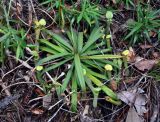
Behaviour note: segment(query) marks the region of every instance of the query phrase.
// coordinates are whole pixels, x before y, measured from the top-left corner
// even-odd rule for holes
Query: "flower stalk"
[[[128,61],[129,50],[126,50],[122,52],[124,65],[126,75],[127,74],[128,76],[129,72],[128,66],[128,62],[127,59]]]

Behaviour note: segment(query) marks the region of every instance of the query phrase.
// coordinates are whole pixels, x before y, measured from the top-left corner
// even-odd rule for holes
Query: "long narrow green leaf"
[[[68,31],[66,32],[69,39],[73,47],[75,48],[75,46],[72,35],[72,32]]]
[[[117,95],[109,88],[102,83],[102,82],[92,75],[88,73],[85,75],[90,79],[91,79],[92,82],[99,87],[109,96],[115,100],[118,100]]]
[[[109,49],[96,50],[94,50],[88,51],[82,54],[82,56],[88,55],[92,55],[101,54],[108,52],[112,50],[112,48],[107,48]]]
[[[47,40],[43,39],[39,40],[40,42],[41,43],[42,43],[51,48],[59,52],[59,53],[63,52],[67,52],[65,49],[53,44]]]
[[[75,75],[73,75],[72,80],[72,89],[71,102],[71,110],[75,112],[77,111],[77,101],[78,103],[77,95],[78,97],[77,92],[77,82],[75,78]]]
[[[102,72],[103,71],[102,67],[105,65],[101,63],[97,63],[97,61],[91,60],[82,60],[83,64],[84,62],[86,66],[87,65],[89,67],[95,68],[101,71]]]
[[[82,56],[79,58],[84,59],[111,59],[118,58],[122,58],[122,56],[118,55],[94,55],[92,56]]]
[[[58,52],[50,48],[42,46],[41,45],[39,49],[46,52],[53,54],[57,54]]]
[[[136,25],[132,30],[125,38],[125,41],[127,39],[137,31],[143,26],[143,23],[136,23]]]
[[[91,74],[96,77],[106,80],[108,80],[106,76],[93,71],[85,66],[83,64],[83,66],[86,71],[87,72]]]
[[[65,78],[61,87],[61,93],[63,93],[66,89],[68,84],[71,79],[71,77],[73,74],[73,66],[74,68],[73,64],[74,65],[73,63],[67,74]]]
[[[95,27],[91,33],[88,40],[82,50],[82,52],[84,52],[94,43],[95,43],[96,40],[100,38],[103,34],[101,31],[102,29],[102,27],[99,28]]]
[[[94,88],[93,85],[90,79],[88,79],[87,77],[85,77],[86,84],[88,85],[89,88],[91,89],[92,92],[93,92],[93,95],[94,95],[94,99],[93,99],[93,107],[97,107],[97,101],[99,100],[97,99],[100,91],[101,91],[101,88]],[[98,89],[96,90],[96,89]],[[97,91],[98,90],[98,91]]]
[[[52,55],[42,59],[38,61],[37,65],[42,65],[42,64],[54,59],[59,58],[64,56],[71,55],[67,53],[60,53],[58,54]]]
[[[78,79],[78,80],[83,91],[86,91],[86,87],[84,79],[83,69],[81,64],[80,59],[78,54],[76,54],[74,58],[75,68]]]
[[[62,37],[57,34],[50,32],[52,31],[47,30],[44,32],[47,32],[49,34],[57,41],[62,45],[67,48],[71,51],[74,49],[72,47],[67,40],[62,38]]]
[[[83,32],[79,32],[78,35],[78,45],[77,43],[78,49],[79,54],[80,53],[82,49],[83,45]]]
[[[68,58],[68,59],[61,61],[51,66],[48,66],[48,67],[44,69],[42,73],[44,73],[54,69],[64,64],[73,58]]]
[[[103,68],[104,66],[104,65],[109,64],[119,69],[119,67],[117,63],[116,65],[113,61],[105,60],[98,60],[98,63],[103,63]]]

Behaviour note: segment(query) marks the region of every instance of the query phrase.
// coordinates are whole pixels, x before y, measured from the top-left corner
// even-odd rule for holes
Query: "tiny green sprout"
[[[39,71],[43,70],[43,66],[36,66],[36,70]]]
[[[126,50],[122,52],[122,54],[124,57],[123,58],[124,66],[126,71],[126,75],[130,74],[129,73],[127,60],[129,54],[129,50]]]
[[[41,26],[45,26],[46,24],[46,20],[45,19],[41,19],[40,18],[39,23]]]
[[[111,72],[113,69],[112,65],[108,64],[106,64],[105,67],[105,69],[107,72],[109,80],[111,79]]]
[[[113,17],[113,13],[111,11],[107,11],[106,14],[106,18],[110,21],[111,21]]]

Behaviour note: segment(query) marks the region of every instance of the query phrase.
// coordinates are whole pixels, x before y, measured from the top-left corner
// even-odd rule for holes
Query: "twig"
[[[22,64],[21,64],[13,69],[9,71],[5,74],[2,76],[2,82],[5,76],[6,76],[18,68],[22,66],[24,66],[28,68],[26,65],[29,60],[32,59],[33,56],[32,56],[25,61],[25,63],[23,60]],[[21,59],[21,61],[22,61],[22,60]]]
[[[52,120],[57,114],[66,103],[63,103],[59,108],[53,115],[47,122],[51,122]]]
[[[35,19],[38,20],[36,12],[34,7],[33,2],[32,0],[30,0],[30,1],[34,15],[35,15]]]
[[[33,82],[17,82],[19,83],[15,83],[8,86],[4,86],[1,92],[2,93],[5,89],[5,93],[7,88],[8,90],[8,88],[16,85],[25,84],[31,84],[35,85],[35,83]],[[3,85],[5,83],[0,84]],[[6,94],[7,94],[7,93],[6,92]]]

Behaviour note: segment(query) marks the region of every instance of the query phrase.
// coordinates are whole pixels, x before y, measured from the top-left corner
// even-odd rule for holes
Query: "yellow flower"
[[[106,39],[110,39],[111,37],[110,33],[109,35],[106,35]]]
[[[39,23],[41,26],[45,26],[46,24],[46,20],[45,19],[41,19],[40,18]]]
[[[37,71],[41,71],[43,68],[43,66],[36,66],[36,69]]]
[[[129,50],[126,50],[122,52],[122,55],[127,56],[129,55]]]
[[[38,27],[40,26],[40,25],[38,21],[36,19],[34,22],[37,28]]]
[[[114,70],[113,69],[112,65],[108,64],[105,65],[105,70],[110,71]]]

